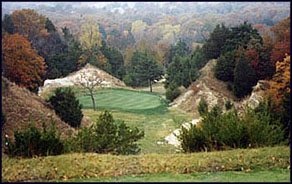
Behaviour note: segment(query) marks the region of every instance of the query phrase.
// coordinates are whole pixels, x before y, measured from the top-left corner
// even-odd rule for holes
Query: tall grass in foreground
[[[81,154],[77,153],[56,156],[40,157],[28,159],[19,159],[3,157],[2,164],[2,176],[5,181],[25,181],[48,180],[63,180],[75,178],[89,178],[93,177],[110,176],[138,175],[145,174],[169,173],[176,174],[184,174],[202,172],[229,171],[243,171],[247,172],[255,170],[287,169],[290,165],[290,158],[289,147],[285,146],[280,146],[276,147],[268,147],[256,149],[240,149],[225,151],[206,152],[187,154],[152,154],[124,156],[117,156],[104,154],[86,153]]]

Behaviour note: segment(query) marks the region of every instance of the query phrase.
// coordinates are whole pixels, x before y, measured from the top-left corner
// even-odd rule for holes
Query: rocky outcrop
[[[99,79],[102,80],[101,85],[103,87],[126,87],[125,83],[109,74],[106,72],[97,68],[96,67],[89,64],[87,64],[87,65],[78,71],[72,73],[66,77],[62,78],[52,79],[48,79],[44,81],[44,86],[40,87],[38,93],[40,96],[44,96],[44,94],[48,93],[54,89],[60,87],[66,87],[76,85],[77,81],[79,80],[80,76],[84,74],[88,76],[93,76],[93,75]]]
[[[199,114],[197,108],[202,97],[206,100],[209,110],[217,104],[222,110],[224,112],[226,111],[225,106],[226,101],[229,100],[234,106],[236,110],[238,110],[239,114],[243,113],[246,107],[254,108],[258,106],[263,99],[263,94],[265,90],[269,88],[267,81],[262,80],[258,81],[257,85],[253,87],[253,90],[251,94],[245,98],[240,100],[235,97],[232,92],[228,90],[227,85],[225,82],[217,80],[214,75],[213,70],[216,64],[216,60],[211,60],[200,71],[201,75],[189,88],[170,104],[172,106],[169,108],[178,108],[183,110],[187,112],[192,112],[196,118],[191,122],[185,122],[182,126],[188,128],[190,124],[195,124],[200,123],[201,119]],[[180,129],[175,129],[172,133],[165,137],[165,141],[169,144],[171,144],[177,147],[180,147],[180,143],[177,137],[180,133]]]
[[[166,143],[171,144],[179,148],[181,143],[180,142],[178,138],[178,137],[180,134],[181,128],[174,130],[172,133],[165,137],[165,139],[164,139]],[[197,119],[194,119],[190,122],[186,122],[182,124],[182,127],[187,128],[185,129],[189,129],[191,126],[192,125],[197,125],[201,120],[201,118]]]
[[[195,82],[191,84],[189,88],[182,94],[170,104],[173,108],[177,107],[187,112],[191,112],[195,114],[199,117],[197,113],[197,107],[202,97],[205,99],[208,105],[209,109],[216,105],[220,106],[224,111],[224,106],[227,100],[229,100],[234,103],[237,99],[232,93],[232,92],[227,89],[227,85],[226,83],[215,78],[213,73],[213,69],[216,64],[216,60],[210,60],[200,71],[200,76]]]

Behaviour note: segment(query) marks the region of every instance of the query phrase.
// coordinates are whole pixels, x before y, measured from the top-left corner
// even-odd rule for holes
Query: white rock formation
[[[179,140],[178,141],[178,137],[180,134],[181,128],[177,129],[175,129],[172,133],[165,137],[165,141],[169,144],[173,145],[177,147],[180,147],[180,143],[181,144]],[[192,125],[197,125],[202,119],[200,118],[198,119],[194,119],[190,122],[183,123],[182,126],[183,127],[187,129],[189,129],[192,123]]]

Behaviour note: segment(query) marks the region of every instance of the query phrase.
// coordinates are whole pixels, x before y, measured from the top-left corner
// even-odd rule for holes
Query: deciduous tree
[[[42,85],[46,67],[45,66],[44,59],[36,53],[36,51],[31,47],[31,43],[24,37],[18,34],[14,34],[12,35],[5,35],[2,40],[3,62],[3,75],[12,81],[19,85],[27,88],[33,91],[36,91],[38,87]]]
[[[96,110],[96,106],[94,96],[94,91],[97,87],[101,86],[101,84],[103,81],[104,80],[98,77],[99,76],[98,73],[94,72],[95,73],[89,73],[81,72],[77,79],[75,84],[81,87],[89,92],[89,94],[88,94],[91,98],[93,106],[93,109]]]

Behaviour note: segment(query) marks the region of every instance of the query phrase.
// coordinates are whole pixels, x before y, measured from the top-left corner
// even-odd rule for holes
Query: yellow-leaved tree
[[[82,66],[87,63],[96,64],[100,62],[101,64],[105,62],[106,61],[99,61],[98,58],[102,58],[99,56],[103,54],[100,52],[100,48],[102,44],[102,37],[100,32],[99,31],[99,26],[97,22],[91,17],[86,17],[86,22],[81,26],[81,30],[80,41],[82,48],[84,51],[79,61],[79,67]]]

